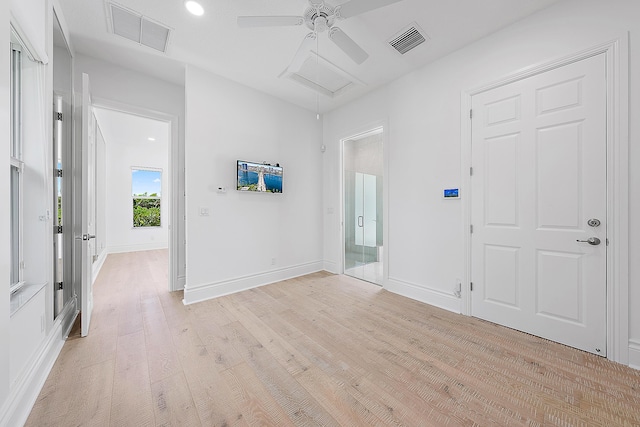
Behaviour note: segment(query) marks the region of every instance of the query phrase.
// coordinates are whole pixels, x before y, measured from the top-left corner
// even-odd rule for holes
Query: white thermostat
[[[458,199],[460,198],[459,189],[457,188],[453,188],[451,189],[444,189],[443,192],[443,198],[446,199]]]

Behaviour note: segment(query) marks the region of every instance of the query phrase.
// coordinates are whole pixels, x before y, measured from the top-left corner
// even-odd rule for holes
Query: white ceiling
[[[77,52],[109,61],[179,84],[184,84],[184,64],[191,64],[311,110],[316,111],[316,92],[291,80],[277,77],[287,68],[305,35],[311,31],[305,26],[238,29],[236,19],[243,15],[302,15],[308,4],[308,0],[199,0],[206,10],[203,17],[190,15],[183,6],[183,0],[117,0],[116,3],[172,28],[170,43],[166,55],[108,32],[105,0],[60,0],[73,47]],[[328,39],[326,33],[320,34],[318,48],[320,55],[365,83],[333,99],[320,94],[320,111],[328,111],[408,73],[560,0],[404,0],[398,3],[338,22],[338,26],[370,54],[362,65],[356,65]],[[431,39],[403,56],[386,44],[388,39],[414,21]],[[347,0],[326,0],[333,7]]]
[[[146,144],[151,151],[156,147],[161,147],[165,150],[168,146],[169,138],[169,123],[103,108],[94,108],[94,112],[101,131],[107,144],[112,145],[123,145]],[[154,141],[150,141],[149,138],[154,138]]]

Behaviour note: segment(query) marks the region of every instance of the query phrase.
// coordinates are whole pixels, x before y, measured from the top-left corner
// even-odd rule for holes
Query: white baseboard
[[[17,378],[4,405],[1,409],[0,416],[0,427],[6,427],[21,426],[25,424],[35,402],[63,346],[68,335],[70,326],[77,315],[75,302],[67,304],[61,314],[56,320],[48,336],[32,359],[30,366],[21,377]]]
[[[390,277],[383,288],[397,294],[434,306],[456,313],[461,313],[461,300],[454,295],[438,290],[419,285],[406,282]]]
[[[270,271],[209,284],[191,287],[188,283],[184,287],[184,296],[183,303],[187,305],[226,295],[276,282],[293,278],[323,270],[323,261],[318,261]]]
[[[629,366],[636,369],[640,369],[640,340],[629,340]]]
[[[324,260],[323,265],[324,263],[324,270],[331,273],[336,274],[341,274],[338,263],[333,261]]]
[[[119,253],[134,252],[151,250],[166,249],[168,248],[168,242],[156,242],[152,243],[136,244],[126,245],[110,246],[106,248],[106,252],[110,254],[115,253]]]
[[[177,291],[184,290],[186,283],[186,276],[178,276],[177,279],[176,285],[177,285],[176,289],[171,290],[173,291]]]
[[[106,259],[108,254],[108,250],[103,250],[96,261],[96,262],[93,263],[92,270],[92,284],[96,279]]]

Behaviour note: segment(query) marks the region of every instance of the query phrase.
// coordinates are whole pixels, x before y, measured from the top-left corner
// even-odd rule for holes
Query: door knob
[[[587,244],[593,245],[595,246],[600,244],[601,242],[601,240],[599,238],[595,237],[591,237],[586,240],[575,240],[578,242],[589,243]]]

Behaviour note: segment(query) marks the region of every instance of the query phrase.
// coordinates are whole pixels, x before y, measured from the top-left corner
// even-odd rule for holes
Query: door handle
[[[363,227],[363,216],[358,216],[358,225],[359,227]]]
[[[575,240],[578,242],[589,243],[587,244],[593,245],[595,246],[600,244],[601,242],[601,240],[599,238],[595,237],[591,237],[585,240]]]
[[[83,234],[80,236],[76,236],[75,238],[76,240],[80,240],[87,241],[91,239],[95,239],[96,237],[96,235],[87,234]]]

